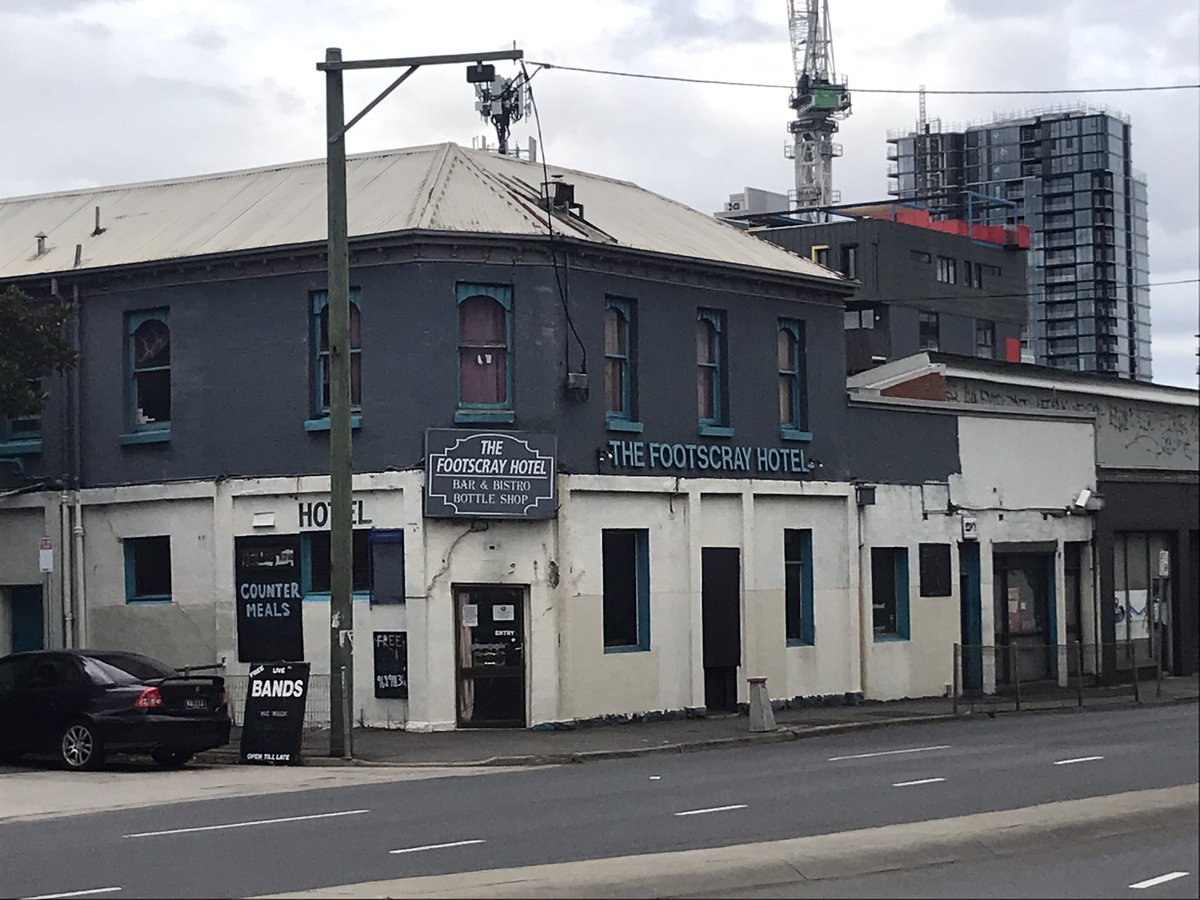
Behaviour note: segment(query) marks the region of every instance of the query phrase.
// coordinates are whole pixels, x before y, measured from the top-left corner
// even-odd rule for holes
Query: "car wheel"
[[[93,724],[82,720],[77,720],[70,723],[64,728],[60,742],[60,759],[69,770],[91,770],[99,767],[104,759],[104,752],[101,740]]]
[[[165,770],[181,769],[192,758],[193,754],[187,752],[164,749],[156,749],[151,755],[153,759],[158,766]]]

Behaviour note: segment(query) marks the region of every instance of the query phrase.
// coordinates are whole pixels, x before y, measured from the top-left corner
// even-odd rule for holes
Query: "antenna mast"
[[[842,146],[831,141],[839,126],[839,122],[850,115],[851,103],[845,80],[838,81],[835,70],[827,0],[787,0],[789,25],[796,89],[789,100],[796,117],[788,124],[794,140],[788,155],[795,160],[795,203],[797,208],[806,209],[826,207],[839,201],[841,196],[832,189],[832,159],[842,153]],[[821,214],[813,212],[812,219],[819,219]]]

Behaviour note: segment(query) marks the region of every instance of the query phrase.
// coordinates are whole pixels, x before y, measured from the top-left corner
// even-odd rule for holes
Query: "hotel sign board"
[[[472,431],[449,429],[429,429],[426,433],[425,511],[427,517],[534,519],[554,518],[557,512],[556,471],[556,436],[522,432]]]

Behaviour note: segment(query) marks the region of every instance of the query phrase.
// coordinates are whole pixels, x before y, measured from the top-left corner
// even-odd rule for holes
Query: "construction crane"
[[[794,140],[784,153],[795,161],[795,207],[801,210],[818,210],[836,203],[841,197],[832,189],[832,159],[842,153],[841,145],[833,143],[832,137],[838,130],[840,121],[849,116],[851,109],[850,96],[844,80],[838,81],[835,72],[832,41],[827,0],[787,0],[789,29],[796,82],[796,88],[789,102],[796,115],[788,126]],[[808,218],[819,219],[820,213],[814,211]]]

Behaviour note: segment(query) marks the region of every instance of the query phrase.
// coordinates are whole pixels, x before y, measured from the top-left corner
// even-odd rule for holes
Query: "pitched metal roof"
[[[204,176],[70,191],[0,200],[0,278],[27,277],[325,241],[326,237],[326,183],[323,159]],[[414,229],[545,237],[547,212],[539,204],[544,171],[540,164],[444,144],[354,155],[347,162],[348,215],[350,237],[385,234]],[[575,200],[583,205],[583,216],[555,213],[554,231],[568,237],[634,249],[806,276],[848,286],[842,275],[681,204],[627,182],[551,166],[549,172],[574,185]],[[45,234],[44,251],[38,254],[37,234]],[[95,233],[97,206],[101,231]]]

